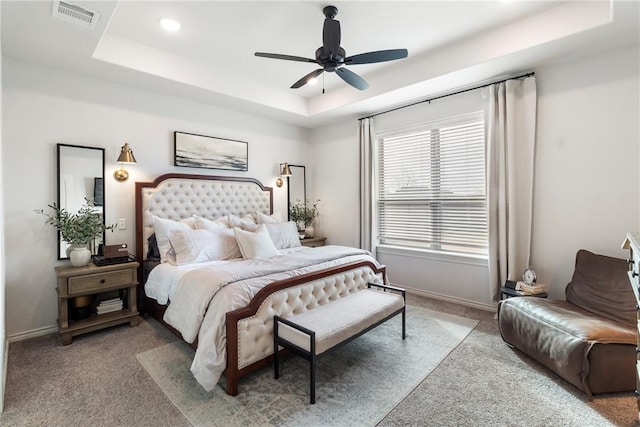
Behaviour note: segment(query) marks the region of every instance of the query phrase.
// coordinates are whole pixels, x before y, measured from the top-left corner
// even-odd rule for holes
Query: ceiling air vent
[[[68,22],[72,22],[85,28],[94,29],[97,23],[99,17],[99,13],[91,11],[70,3],[62,1],[54,0],[53,3],[53,8],[52,15],[57,18]]]

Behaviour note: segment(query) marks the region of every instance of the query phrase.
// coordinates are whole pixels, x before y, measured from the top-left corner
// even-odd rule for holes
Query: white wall
[[[0,197],[0,379],[1,383],[0,390],[0,413],[3,412],[6,381],[7,355],[8,350],[6,328],[6,298],[5,291],[6,287],[5,282],[5,270],[4,219],[4,197]],[[0,87],[0,188],[3,188],[4,177],[3,158],[2,118],[2,87]],[[0,54],[0,82],[2,79],[2,68],[3,60]]]
[[[576,251],[581,248],[620,258],[628,258],[628,253],[620,248],[627,232],[640,230],[639,191],[640,113],[639,50],[637,45],[631,48],[619,50],[607,54],[543,68],[537,71],[539,100],[534,195],[532,262],[541,280],[552,285],[551,296],[564,298],[564,287],[571,279]]]
[[[538,113],[535,175],[532,262],[540,281],[549,285],[551,298],[564,298],[564,288],[572,276],[575,253],[580,248],[622,258],[626,256],[620,245],[627,231],[640,229],[639,175],[638,168],[640,133],[638,119],[640,115],[638,45],[599,55],[535,69],[538,89]],[[357,122],[356,117],[313,130],[311,136],[314,157],[316,195],[323,199],[327,211],[322,220],[323,230],[331,243],[358,245],[358,159]],[[392,282],[424,294],[486,307],[491,306],[486,267],[475,263],[461,263],[454,258],[439,260],[411,257],[401,254],[379,255],[380,261],[386,264]],[[433,102],[429,108],[438,109],[438,102]]]
[[[333,244],[359,247],[359,232],[357,219],[359,214],[358,202],[359,198],[359,173],[357,132],[358,126],[357,117],[349,120],[334,123],[329,126],[318,129],[312,131],[313,141],[311,150],[314,161],[312,168],[307,170],[307,177],[313,183],[310,200],[320,199],[319,207],[320,215],[315,222],[315,235],[329,236],[328,244]]]
[[[34,334],[54,327],[57,316],[54,266],[65,263],[56,260],[56,234],[54,229],[44,224],[44,217],[33,212],[56,200],[56,142],[106,148],[105,195],[107,223],[114,223],[120,218],[127,219],[128,227],[125,231],[107,232],[107,244],[127,243],[133,252],[135,246],[134,209],[135,181],[148,181],[164,173],[174,172],[219,175],[235,175],[255,177],[274,189],[274,209],[286,215],[286,187],[275,187],[279,163],[310,164],[308,130],[249,115],[157,94],[4,58],[3,65],[3,84],[2,137],[5,215],[6,264],[7,332],[9,336]],[[244,173],[203,169],[173,167],[173,134],[175,130],[249,142],[249,171]],[[119,167],[115,162],[122,146],[126,141],[132,146],[138,163],[127,167],[131,177],[124,183],[117,183],[111,175]]]

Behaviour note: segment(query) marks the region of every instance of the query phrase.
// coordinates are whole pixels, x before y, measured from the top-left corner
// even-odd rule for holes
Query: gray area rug
[[[320,359],[318,364],[316,390],[316,404],[309,405],[308,362],[296,356],[285,357],[281,362],[281,378],[274,380],[272,368],[265,368],[241,380],[237,397],[228,396],[219,384],[212,392],[205,392],[192,376],[189,370],[194,351],[181,342],[175,342],[135,355],[160,387],[191,423],[197,426],[262,425],[295,426],[342,426],[375,425],[418,385],[453,350],[462,342],[478,323],[478,321],[411,306],[407,309],[407,339],[401,340],[401,318],[397,317]]]

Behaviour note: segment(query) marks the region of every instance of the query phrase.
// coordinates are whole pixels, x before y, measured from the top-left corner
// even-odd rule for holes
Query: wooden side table
[[[307,238],[303,239],[300,241],[302,246],[312,247],[316,247],[323,246],[326,244],[326,237],[315,237],[311,238]]]
[[[524,297],[522,296],[532,297],[547,298],[547,295],[548,296],[546,292],[535,294],[522,294],[517,291],[514,289],[503,286],[503,287],[500,288],[500,294],[501,292],[500,299],[504,299],[512,297]]]
[[[70,345],[74,336],[128,322],[133,327],[137,326],[140,320],[136,300],[137,274],[138,262],[128,262],[119,264],[98,267],[92,264],[83,267],[60,266],[55,268],[57,279],[58,309],[58,328],[61,335],[63,345]],[[86,299],[91,301],[87,309],[91,310],[87,317],[75,321],[70,314],[70,309],[78,298]],[[122,298],[122,309],[102,314],[97,314],[94,309],[96,304],[101,300]]]

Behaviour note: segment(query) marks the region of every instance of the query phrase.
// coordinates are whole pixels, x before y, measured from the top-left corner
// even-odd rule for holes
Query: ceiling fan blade
[[[323,30],[323,50],[326,57],[330,57],[334,58],[338,55],[340,47],[341,38],[341,34],[340,25],[339,21],[333,19],[325,18]]]
[[[295,56],[279,54],[259,52],[255,52],[255,56],[268,58],[275,59],[288,60],[292,61],[305,62],[317,63],[317,61],[313,59]]]
[[[347,83],[356,88],[360,90],[366,90],[369,86],[365,80],[355,73],[345,68],[339,68],[335,70],[338,75],[341,78]]]
[[[303,77],[291,86],[291,88],[297,89],[307,84],[311,79],[316,78],[325,71],[323,70],[325,69],[317,69]]]
[[[405,58],[409,55],[407,49],[393,49],[391,50],[385,50],[369,52],[356,55],[348,57],[344,59],[344,63],[348,65],[365,64],[383,62]]]

